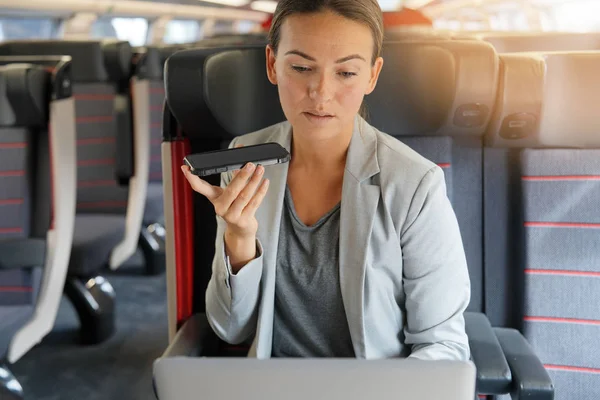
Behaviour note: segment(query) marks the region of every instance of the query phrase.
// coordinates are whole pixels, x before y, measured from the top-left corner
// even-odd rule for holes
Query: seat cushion
[[[100,214],[77,214],[75,220],[75,226],[72,251],[69,268],[69,275],[74,275],[84,277],[89,277],[95,274],[108,263],[111,252],[116,245],[123,239],[125,228],[125,216],[120,215]]]
[[[31,305],[9,306],[0,306],[0,360],[2,360],[6,355],[10,343],[13,337],[29,320],[32,317],[34,309],[34,305],[30,304]]]
[[[162,221],[164,213],[163,208],[163,188],[162,184],[158,183],[149,183],[147,193],[144,216],[144,223],[149,224]]]
[[[44,239],[32,238],[16,238],[10,239],[0,240],[0,270],[18,268],[27,268],[43,266],[45,261],[46,247],[46,242]]]

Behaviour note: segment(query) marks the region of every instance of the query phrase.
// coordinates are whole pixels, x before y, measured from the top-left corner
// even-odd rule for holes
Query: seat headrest
[[[577,51],[600,50],[600,32],[580,33],[552,32],[547,33],[523,34],[513,34],[515,33],[478,35],[478,38],[486,41],[492,44],[499,53],[516,52],[545,51]]]
[[[0,67],[0,126],[7,127],[36,127],[45,128],[48,124],[48,111],[51,89],[51,74],[42,67],[29,64],[8,64]]]
[[[597,77],[600,70],[600,52],[545,52],[510,54],[501,54],[501,82],[497,105],[487,136],[487,143],[495,147],[540,148],[596,148],[600,147],[600,122],[599,116],[600,92],[600,81]]]
[[[163,67],[165,58],[158,47],[141,47],[133,49],[134,55],[134,75],[141,79],[157,80],[161,80],[163,76]]]
[[[132,68],[131,63],[133,52],[131,45],[127,41],[111,40],[105,40],[101,42],[102,49],[104,56],[104,62],[110,81],[120,81],[130,79]]]
[[[263,45],[239,47],[191,49],[177,52],[168,59],[165,68],[165,79],[166,97],[172,113],[188,136],[216,139],[229,139],[285,120],[279,101],[277,90],[267,79],[265,65],[265,50]]]
[[[385,43],[384,47],[384,67],[376,90],[366,98],[370,123],[385,132],[395,136],[432,135],[483,135],[489,119],[496,93],[498,64],[497,56],[490,44],[476,41],[457,42],[445,41]],[[279,101],[277,88],[268,81],[266,73],[264,46],[257,45],[233,48],[196,49],[179,52],[168,59],[166,70],[166,94],[172,113],[188,135],[225,139],[260,129],[285,120]]]
[[[427,40],[425,41],[385,42],[383,51],[384,65],[376,88],[373,93],[365,98],[367,104],[370,123],[379,129],[394,136],[435,135],[483,135],[490,118],[497,90],[498,58],[492,46],[484,42],[474,41]]]
[[[262,34],[236,34],[232,35],[224,35],[209,37],[201,40],[195,43],[193,47],[203,47],[226,46],[251,45],[261,45],[266,46],[268,40],[266,35]]]
[[[53,40],[26,40],[22,41],[12,41],[0,43],[0,55],[68,55],[72,57],[72,77],[75,82],[101,82],[110,81],[117,82],[129,77],[131,69],[132,48],[128,42],[111,40],[75,40],[71,41]]]
[[[451,39],[452,35],[448,32],[443,32],[432,30],[415,30],[405,29],[391,28],[385,30],[384,35],[384,40],[387,41],[410,40],[434,40]]]

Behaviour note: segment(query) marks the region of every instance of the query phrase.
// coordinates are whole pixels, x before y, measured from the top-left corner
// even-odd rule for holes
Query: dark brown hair
[[[372,64],[381,55],[384,32],[382,12],[377,0],[280,0],[274,13],[268,39],[270,45],[276,54],[279,45],[281,33],[281,27],[286,18],[295,14],[307,14],[316,13],[324,11],[330,11],[343,17],[366,25],[370,28],[373,36],[374,46],[372,60]]]

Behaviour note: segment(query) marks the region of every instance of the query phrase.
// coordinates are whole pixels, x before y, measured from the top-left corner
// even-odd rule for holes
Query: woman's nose
[[[332,85],[331,79],[323,75],[319,75],[321,76],[316,76],[314,80],[310,84],[309,93],[310,99],[321,102],[326,102],[331,99],[333,90]]]

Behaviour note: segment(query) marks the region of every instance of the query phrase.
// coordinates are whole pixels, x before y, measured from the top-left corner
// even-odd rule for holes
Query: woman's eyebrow
[[[310,61],[316,61],[315,57],[310,56],[307,54],[298,50],[291,50],[287,52],[286,51],[285,55],[297,55]],[[353,59],[359,59],[366,62],[365,58],[361,56],[358,54],[351,54],[353,55],[346,56],[335,61],[337,62],[334,63],[338,64],[346,62]]]
[[[310,61],[316,61],[316,59],[298,50],[291,50],[287,52],[286,51],[285,55],[297,55]]]
[[[359,59],[366,62],[366,61],[363,57],[358,54],[354,54],[347,56],[337,60],[336,61],[337,64],[346,62],[353,59]]]

